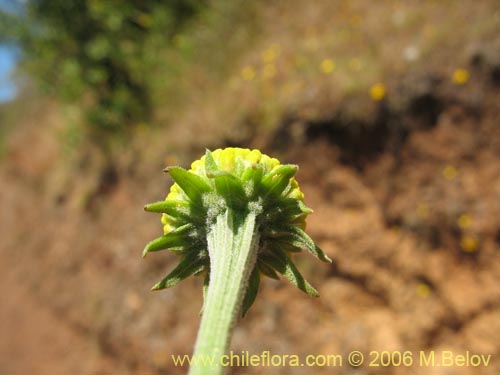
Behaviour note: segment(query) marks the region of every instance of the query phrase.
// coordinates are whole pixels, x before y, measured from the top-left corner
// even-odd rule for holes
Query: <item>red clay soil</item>
[[[290,145],[283,158],[303,166],[298,176],[309,206],[315,209],[308,222],[309,233],[334,260],[332,267],[318,262],[303,254],[296,258],[302,272],[321,293],[320,299],[310,299],[285,281],[264,280],[255,305],[236,328],[232,345],[234,352],[286,354],[343,355],[343,367],[234,367],[228,374],[499,374],[500,368],[500,142],[498,93],[492,89],[478,114],[459,102],[444,105],[432,126],[412,128],[397,148],[386,147],[380,152],[355,161],[346,156],[343,147],[322,135]],[[75,174],[72,189],[62,196],[51,170],[60,154],[52,150],[55,144],[42,136],[37,126],[28,126],[14,134],[0,170],[1,241],[0,374],[181,374],[187,369],[174,367],[170,354],[190,354],[198,326],[202,280],[193,277],[170,290],[153,293],[148,290],[176,261],[174,255],[163,253],[141,259],[142,246],[161,231],[157,216],[143,213],[142,204],[162,198],[169,185],[160,173],[140,172],[134,177],[120,171],[117,184],[100,198],[90,211],[78,195],[86,177]],[[443,349],[458,355],[468,352],[493,356],[488,366],[470,367],[403,366],[369,367],[370,351],[411,351],[416,363],[421,350],[427,354],[434,350],[437,361]],[[363,351],[367,362],[358,369],[346,364],[349,351]]]

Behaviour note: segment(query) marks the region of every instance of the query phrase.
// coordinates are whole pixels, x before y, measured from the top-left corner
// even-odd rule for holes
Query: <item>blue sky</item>
[[[4,102],[13,99],[17,93],[17,88],[14,82],[12,81],[11,76],[16,66],[19,55],[19,51],[15,46],[0,44],[0,102]],[[0,0],[0,9],[9,12],[19,12],[23,5],[24,1],[22,0]]]
[[[11,79],[11,75],[13,72],[16,66],[18,58],[18,50],[12,46],[0,45],[0,102],[8,101],[12,99],[16,96],[17,92],[17,88],[15,84]]]

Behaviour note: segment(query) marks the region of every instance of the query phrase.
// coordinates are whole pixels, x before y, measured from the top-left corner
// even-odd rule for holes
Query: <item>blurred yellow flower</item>
[[[276,68],[274,64],[266,64],[263,69],[263,71],[262,73],[264,78],[267,79],[273,78],[276,74]]]
[[[469,78],[469,72],[466,70],[461,68],[455,70],[452,75],[452,80],[454,84],[459,85],[463,85],[468,82]]]
[[[444,178],[448,180],[452,180],[456,178],[457,174],[457,170],[453,166],[449,165],[445,167],[442,172]]]
[[[399,227],[395,226],[394,226],[389,229],[390,236],[397,237],[401,235],[401,229]]]
[[[425,283],[420,283],[417,287],[417,288],[416,292],[418,297],[423,298],[428,298],[431,292],[431,289],[429,285]]]
[[[255,69],[251,66],[246,66],[242,69],[241,74],[242,78],[247,81],[250,81],[254,79],[256,75],[256,73]]]
[[[262,58],[265,63],[270,63],[275,61],[278,56],[280,52],[280,48],[278,44],[273,44],[262,53]]]
[[[370,89],[370,95],[373,100],[378,101],[382,100],[386,95],[386,90],[385,86],[381,83],[377,83],[373,85],[372,85]]]
[[[321,62],[320,67],[321,71],[326,74],[328,74],[332,73],[335,69],[336,65],[334,61],[331,59],[325,59]]]
[[[460,244],[463,251],[470,253],[476,252],[478,250],[479,246],[479,242],[476,236],[475,236],[471,234],[467,234],[463,236],[462,236]]]
[[[462,229],[466,229],[470,227],[472,223],[472,217],[466,214],[462,214],[457,220],[457,225]]]
[[[429,208],[428,204],[424,203],[420,203],[417,207],[416,211],[417,211],[418,216],[424,219],[426,219],[429,215]]]

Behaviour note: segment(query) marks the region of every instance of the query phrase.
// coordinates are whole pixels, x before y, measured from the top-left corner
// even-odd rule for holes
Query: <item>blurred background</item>
[[[160,171],[167,165],[186,166],[206,150],[229,146],[255,148],[301,167],[298,178],[313,213],[308,220],[308,232],[334,261],[332,266],[321,264],[305,254],[295,258],[303,273],[322,294],[313,300],[284,281],[264,280],[255,305],[236,328],[232,348],[258,354],[268,349],[275,354],[346,354],[350,351],[437,351],[470,352],[493,355],[489,366],[445,368],[394,367],[290,368],[233,368],[227,374],[500,374],[500,9],[498,0],[345,1],[141,0],[0,0],[0,368],[1,374],[182,374],[187,370],[173,367],[170,354],[191,354],[198,326],[202,280],[192,277],[171,290],[152,293],[148,289],[177,263],[174,255],[163,253],[141,260],[144,243],[162,233],[159,216],[142,212],[143,204],[164,198],[172,181]]]

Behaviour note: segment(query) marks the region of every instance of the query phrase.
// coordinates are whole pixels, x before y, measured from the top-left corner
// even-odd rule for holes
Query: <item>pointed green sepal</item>
[[[300,209],[302,213],[308,215],[313,213],[313,210],[305,205],[305,204],[302,200],[293,198],[288,198],[286,199],[291,199],[297,201],[299,209]]]
[[[279,277],[272,267],[271,267],[267,265],[263,262],[258,259],[257,262],[257,268],[258,266],[260,272],[266,276],[273,279],[278,280],[279,280]]]
[[[319,292],[307,282],[304,278],[300,273],[292,261],[285,252],[281,252],[277,253],[269,254],[262,255],[262,260],[269,266],[273,268],[286,277],[289,281],[311,297],[319,297]]]
[[[184,279],[192,275],[196,274],[200,272],[205,268],[208,263],[208,257],[199,257],[198,254],[189,253],[185,255],[174,270],[171,272],[151,289],[154,291],[172,287],[177,284]]]
[[[244,190],[242,185],[239,179],[228,173],[227,173],[214,177],[215,184],[217,192],[224,198],[228,206],[236,209],[240,208],[244,206],[246,202],[246,198]]]
[[[252,164],[251,167],[247,168],[242,175],[241,180],[243,184],[246,195],[248,199],[253,199],[258,192],[258,187],[260,186],[263,176],[264,172],[262,166],[259,164]]]
[[[208,183],[201,177],[180,167],[174,167],[176,166],[166,168],[165,171],[169,173],[172,178],[183,191],[192,202],[196,204],[201,204],[202,200],[202,195],[212,190]]]
[[[301,248],[306,250],[317,258],[323,261],[328,263],[332,263],[332,261],[314,242],[303,230],[296,226],[292,225],[284,225],[278,230],[274,229],[266,233],[271,237],[276,239],[280,242],[287,243],[295,247]]]
[[[260,283],[260,279],[259,270],[256,266],[252,272],[249,279],[247,288],[245,296],[243,301],[242,308],[242,317],[245,317],[249,309],[254,302],[256,298]]]
[[[213,157],[210,151],[207,149],[205,156],[205,170],[207,177],[214,179],[214,181],[217,193],[223,197],[229,207],[236,208],[242,208],[245,204],[247,200],[241,181],[231,173],[225,171],[219,170]]]
[[[164,213],[173,216],[175,215],[175,212],[182,212],[188,215],[189,211],[189,203],[182,201],[166,201],[164,200],[144,205],[144,209],[145,211],[157,213]]]
[[[205,222],[204,211],[197,209],[191,205],[187,202],[183,201],[161,201],[148,204],[144,207],[144,211],[159,213],[163,213],[169,216],[178,225],[183,225],[186,223],[191,223],[202,224]]]
[[[151,203],[144,206],[144,210],[149,212],[160,213],[164,213],[176,218],[180,218],[180,217],[184,218],[189,217],[190,212],[189,207],[189,203],[182,201],[160,201]]]
[[[149,252],[153,251],[157,251],[167,249],[175,250],[176,249],[191,244],[191,241],[189,241],[189,235],[194,226],[190,224],[186,224],[164,235],[149,242],[144,248],[142,256],[145,257]]]
[[[285,215],[289,216],[296,216],[304,214],[312,214],[313,210],[306,206],[302,200],[294,198],[285,198],[281,200],[279,205]]]
[[[286,165],[281,165],[277,167],[272,171],[265,175],[262,179],[261,185],[262,191],[265,196],[272,197],[279,197],[283,193],[290,183],[290,179],[295,175],[298,170],[298,165],[293,165],[288,164]]]
[[[272,201],[267,209],[269,218],[283,222],[292,222],[300,218],[304,218],[313,211],[307,207],[301,200],[293,198],[281,198],[278,203]]]
[[[219,169],[216,163],[210,150],[206,149],[205,158],[205,162],[204,160],[205,166],[205,173],[209,178],[215,176],[219,171]]]
[[[297,253],[302,251],[302,247],[298,246],[286,241],[281,238],[272,238],[274,239],[269,238],[266,242],[266,246],[270,251],[279,250],[292,253]]]
[[[241,178],[243,182],[251,181],[259,181],[262,179],[263,175],[263,167],[259,164],[251,164],[251,166],[244,171]]]

